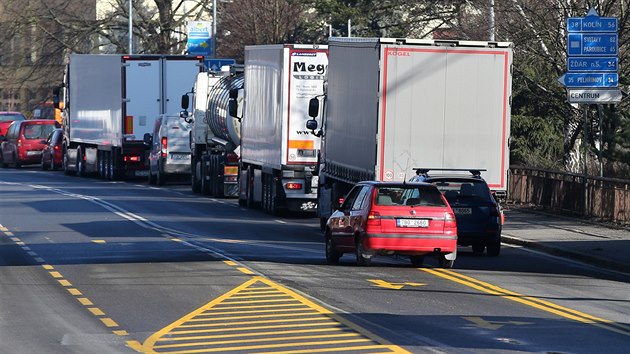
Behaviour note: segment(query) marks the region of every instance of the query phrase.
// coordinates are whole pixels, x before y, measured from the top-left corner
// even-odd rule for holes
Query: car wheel
[[[473,253],[477,254],[481,254],[484,252],[485,246],[484,244],[473,244],[472,247]]]
[[[492,241],[494,242],[488,244],[487,247],[487,251],[489,256],[498,256],[500,253],[501,248],[501,244],[500,240],[498,241]]]
[[[58,169],[58,166],[55,164],[54,159],[55,158],[51,157],[50,166],[50,170],[55,171]]]
[[[446,259],[446,255],[444,254],[440,254],[438,257],[439,266],[442,268],[453,268],[454,262],[456,260],[450,260]]]
[[[422,267],[424,262],[424,255],[413,255],[415,256],[410,256],[410,261],[413,267]]]
[[[13,158],[13,168],[17,169],[21,168],[21,164],[18,161],[18,159],[16,155],[14,155]]]
[[[359,237],[358,236],[355,242],[355,251],[356,255],[357,265],[362,266],[369,266],[371,263],[371,257],[366,257],[364,254],[364,248],[361,241]]]
[[[327,232],[326,239],[326,260],[328,264],[337,264],[342,255],[342,253],[336,250],[334,242],[330,234],[328,233]]]
[[[158,166],[156,176],[156,183],[158,186],[162,186],[166,183],[165,182],[166,179],[161,167],[159,163]]]

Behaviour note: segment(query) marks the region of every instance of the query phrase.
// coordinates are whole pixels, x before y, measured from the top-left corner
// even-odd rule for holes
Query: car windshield
[[[55,128],[55,126],[50,124],[28,124],[24,129],[23,135],[25,139],[46,139],[49,135]]]
[[[0,122],[17,121],[19,121],[26,120],[26,119],[23,115],[19,113],[14,113],[16,114],[0,114]]]
[[[377,188],[375,205],[388,205],[427,206],[446,206],[439,192],[436,188],[429,186],[405,185],[407,186],[381,186]]]
[[[492,201],[492,196],[487,185],[482,181],[473,181],[469,180],[463,181],[456,181],[435,181],[433,182],[444,195],[449,202],[452,202],[459,199],[475,199],[485,201]]]

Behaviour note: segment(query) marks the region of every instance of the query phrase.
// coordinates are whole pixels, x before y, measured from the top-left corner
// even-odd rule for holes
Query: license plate
[[[453,212],[458,215],[471,215],[472,213],[472,209],[470,208],[453,208]]]
[[[425,228],[429,226],[429,220],[425,219],[396,219],[396,223],[397,227],[402,227],[421,228]]]
[[[37,156],[42,154],[42,151],[27,151],[27,156]]]
[[[134,176],[137,177],[147,177],[148,175],[148,170],[137,170],[135,171],[134,172]]]
[[[188,154],[180,154],[172,153],[171,155],[171,159],[174,160],[185,160],[189,159],[190,155]]]

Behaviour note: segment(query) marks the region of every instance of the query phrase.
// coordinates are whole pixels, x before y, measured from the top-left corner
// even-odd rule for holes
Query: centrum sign
[[[568,101],[572,103],[591,104],[604,104],[617,103],[622,100],[622,94],[621,90],[617,89],[568,89]]]

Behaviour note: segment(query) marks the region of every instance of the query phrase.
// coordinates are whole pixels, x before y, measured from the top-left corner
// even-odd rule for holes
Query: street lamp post
[[[133,51],[133,15],[132,13],[133,9],[132,4],[132,0],[129,0],[129,8],[128,29],[128,54],[131,55]]]

